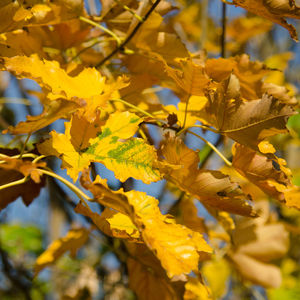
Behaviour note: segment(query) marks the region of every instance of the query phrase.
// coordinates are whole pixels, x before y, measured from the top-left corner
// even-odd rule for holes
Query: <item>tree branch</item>
[[[155,9],[160,2],[162,0],[156,0],[145,15],[142,19],[143,19],[143,21],[138,23],[133,30],[125,40],[107,56],[100,61],[95,67],[98,68],[104,64],[104,63],[110,59],[127,45],[137,32],[142,25],[148,18]]]

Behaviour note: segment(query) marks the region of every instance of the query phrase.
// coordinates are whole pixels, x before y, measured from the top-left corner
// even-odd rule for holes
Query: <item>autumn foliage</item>
[[[299,299],[299,220],[300,198],[298,162],[287,165],[287,145],[299,145],[300,128],[296,85],[287,81],[283,72],[292,56],[290,52],[264,56],[264,62],[252,59],[246,52],[250,42],[271,38],[275,22],[289,31],[288,43],[297,41],[297,30],[286,19],[300,19],[300,7],[292,0],[174,1],[160,0],[97,0],[93,1],[73,0],[6,0],[0,2],[0,37],[1,99],[0,124],[2,128],[0,155],[0,211],[5,213],[21,199],[27,207],[47,196],[49,206],[38,209],[50,211],[49,236],[43,248],[38,229],[18,228],[1,218],[0,233],[1,268],[9,283],[0,292],[2,299],[42,299],[48,294],[62,299],[186,299],[221,299],[229,295],[234,299],[263,298],[265,294],[272,299]],[[9,75],[14,88],[22,92],[18,105],[28,104],[27,117],[15,123],[10,114],[18,110],[7,96]],[[210,16],[207,11],[210,4],[223,9],[222,29],[217,23],[216,16]],[[248,13],[228,22],[225,8],[233,10],[241,6]],[[107,255],[112,255],[118,266],[106,267]],[[13,251],[8,242],[17,238],[21,241]],[[21,248],[23,260],[30,255],[29,263],[16,261]],[[32,111],[33,103],[43,109],[38,114]],[[40,273],[49,267],[52,273]]]

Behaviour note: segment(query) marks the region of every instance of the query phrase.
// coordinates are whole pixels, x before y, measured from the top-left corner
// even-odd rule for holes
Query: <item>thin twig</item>
[[[222,27],[221,44],[221,55],[224,59],[226,55],[226,24],[227,20],[226,11],[226,3],[223,2],[222,5]]]
[[[89,24],[93,26],[97,27],[105,32],[111,36],[115,39],[119,47],[121,45],[121,41],[119,37],[113,32],[100,24],[97,23],[93,21],[82,16],[79,17],[80,20]]]
[[[133,30],[125,40],[107,56],[98,63],[95,67],[98,68],[104,64],[104,63],[110,59],[117,53],[124,48],[127,44],[134,36],[137,32],[141,26],[148,18],[155,9],[160,2],[162,0],[156,0],[155,2],[148,11],[143,18],[143,22],[139,22],[135,27]]]
[[[209,146],[210,146],[215,153],[219,155],[219,156],[225,163],[227,165],[230,167],[232,166],[232,163],[228,160],[224,156],[214,145],[201,136],[189,130],[187,130],[187,132],[197,137],[203,141]]]

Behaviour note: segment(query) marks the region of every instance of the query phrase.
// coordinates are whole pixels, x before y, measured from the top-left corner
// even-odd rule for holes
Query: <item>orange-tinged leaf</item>
[[[53,241],[48,247],[37,259],[35,263],[35,274],[37,274],[46,267],[52,264],[66,252],[70,250],[71,256],[75,256],[78,249],[82,247],[87,241],[89,236],[90,231],[84,228],[78,229],[72,229],[68,232],[66,236],[57,240]]]
[[[289,177],[289,171],[281,164],[280,166],[280,161],[274,161],[262,155],[243,145],[235,144],[233,148],[233,167],[243,176],[256,185],[266,193],[276,198],[281,201],[285,200],[284,199],[284,193],[276,188],[276,187],[272,182],[276,182],[286,188],[288,188],[291,184]],[[278,166],[274,168],[274,162]]]
[[[18,123],[16,126],[9,126],[8,129],[4,130],[3,133],[19,134],[31,133],[43,128],[49,125],[60,118],[64,118],[69,115],[77,109],[80,108],[78,104],[64,100],[60,100],[56,101],[53,101],[48,104],[42,114],[37,116],[27,116],[27,121]]]
[[[300,19],[300,8],[295,4],[295,0],[265,0],[267,1],[259,0],[232,0],[232,4],[242,7],[250,12],[263,17],[282,26],[288,30],[292,38],[297,41],[297,34],[295,29],[292,24],[288,24],[285,18],[293,18]]]
[[[181,189],[193,195],[206,205],[210,206],[217,209],[246,216],[254,216],[255,213],[250,205],[247,201],[247,197],[238,186],[238,184],[231,182],[229,177],[218,171],[202,170],[198,168],[199,159],[197,153],[187,147],[181,140],[168,138],[162,145],[161,150],[162,154],[168,163],[172,165],[177,165],[176,169],[170,171],[167,177]]]
[[[37,184],[41,182],[41,178],[39,177],[43,174],[39,174],[37,168],[42,167],[42,168],[46,166],[45,162],[32,163],[31,161],[15,158],[5,157],[1,157],[1,160],[4,162],[0,164],[0,169],[9,170],[13,170],[22,173],[24,177],[29,176],[30,176],[33,181]]]
[[[172,286],[165,277],[160,278],[154,273],[137,260],[130,258],[127,260],[127,264],[129,275],[129,287],[138,295],[138,299],[145,300],[162,300],[160,299],[169,300],[178,300],[180,299]]]
[[[206,75],[204,67],[194,62],[189,58],[185,59],[180,59],[179,62],[180,69],[175,69],[165,64],[165,67],[168,75],[174,80],[177,85],[189,95],[204,96],[205,91],[204,89],[209,85],[210,81],[209,77]]]

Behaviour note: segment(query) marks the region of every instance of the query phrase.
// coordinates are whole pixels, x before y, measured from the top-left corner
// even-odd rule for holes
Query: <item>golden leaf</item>
[[[52,242],[48,247],[37,259],[35,263],[35,274],[37,274],[47,266],[52,264],[67,251],[70,251],[71,255],[75,256],[78,249],[82,247],[87,241],[89,236],[90,231],[84,228],[78,229],[73,229],[69,231],[65,237],[59,239]]]

